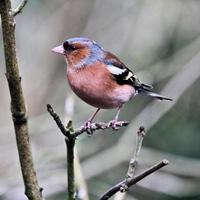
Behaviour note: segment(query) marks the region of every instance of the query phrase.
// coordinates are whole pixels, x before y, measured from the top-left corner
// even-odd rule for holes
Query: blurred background
[[[152,84],[157,92],[173,98],[173,102],[160,102],[147,97],[138,97],[124,106],[119,118],[130,121],[130,125],[114,133],[110,130],[95,133],[91,138],[86,135],[81,135],[77,141],[77,151],[80,159],[82,175],[87,183],[90,199],[96,199],[110,187],[124,178],[128,168],[128,163],[133,153],[137,129],[141,125],[145,126],[147,132],[139,160],[139,172],[163,159],[168,159],[171,164],[141,181],[127,192],[125,199],[182,200],[196,200],[200,198],[200,86],[200,0],[128,0],[124,1],[118,0],[37,0],[29,1],[22,13],[16,17],[16,29],[17,53],[29,118],[29,127],[35,167],[37,171],[40,186],[44,188],[44,197],[48,200],[61,200],[66,199],[67,178],[66,173],[66,153],[64,139],[52,119],[46,111],[46,104],[50,103],[64,121],[72,119],[75,127],[79,127],[94,112],[95,108],[89,106],[76,97],[71,91],[66,80],[66,65],[62,57],[54,54],[49,50],[71,37],[85,36],[95,40],[105,48],[118,56],[144,83]],[[24,191],[10,111],[10,98],[5,73],[4,55],[1,30],[0,33],[0,93],[0,199],[7,200],[25,200]],[[96,119],[98,121],[109,121],[115,114],[115,110],[102,110]],[[84,197],[85,191],[80,173],[79,176],[79,198]],[[13,0],[13,8],[21,1]]]

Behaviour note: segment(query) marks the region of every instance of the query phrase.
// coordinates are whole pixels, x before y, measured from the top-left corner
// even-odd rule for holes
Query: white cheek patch
[[[113,74],[115,75],[119,75],[126,71],[126,69],[122,69],[112,65],[107,65],[107,69]]]

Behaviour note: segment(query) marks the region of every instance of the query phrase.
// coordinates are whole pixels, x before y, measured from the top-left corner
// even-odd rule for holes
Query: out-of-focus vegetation
[[[50,102],[59,114],[67,119],[72,118],[75,126],[80,126],[90,115],[95,110],[74,96],[66,82],[64,59],[51,53],[50,49],[59,44],[67,38],[78,36],[86,36],[97,41],[107,49],[113,52],[146,83],[154,85],[155,90],[174,99],[172,103],[153,100],[147,97],[137,97],[125,106],[119,118],[131,121],[130,126],[113,134],[108,131],[94,135],[93,137],[81,136],[78,141],[78,148],[84,175],[88,184],[91,197],[95,199],[112,185],[122,179],[126,173],[129,159],[132,152],[137,128],[142,124],[146,127],[148,131],[140,157],[140,169],[144,168],[163,158],[169,159],[170,165],[161,171],[150,176],[142,181],[128,192],[126,199],[152,199],[173,200],[177,199],[192,200],[200,199],[200,103],[199,98],[200,90],[199,86],[200,82],[200,1],[194,0],[171,0],[167,1],[159,0],[128,0],[124,1],[114,0],[62,0],[58,1],[48,0],[29,1],[22,14],[16,17],[17,50],[22,78],[22,84],[29,114],[31,138],[35,164],[38,173],[40,185],[44,188],[44,196],[48,199],[65,199],[66,187],[66,152],[63,138],[56,126],[46,111],[46,104]],[[0,199],[11,200],[9,199],[24,200],[22,180],[9,108],[10,99],[5,75],[2,35],[0,35],[0,58],[1,62],[0,75],[0,153]],[[107,110],[100,113],[96,120],[109,121],[113,116],[115,111]],[[12,6],[16,6],[20,1],[15,0]]]

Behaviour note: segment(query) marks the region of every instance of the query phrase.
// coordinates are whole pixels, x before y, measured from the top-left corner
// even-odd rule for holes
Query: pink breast
[[[132,86],[128,85],[118,85],[113,79],[110,74],[107,70],[100,68],[103,66],[96,66],[96,70],[95,67],[90,68],[90,70],[81,70],[74,72],[75,71],[69,69],[67,75],[68,81],[74,93],[84,101],[92,106],[105,109],[114,108],[121,106],[128,101],[134,96],[135,92],[134,88]]]

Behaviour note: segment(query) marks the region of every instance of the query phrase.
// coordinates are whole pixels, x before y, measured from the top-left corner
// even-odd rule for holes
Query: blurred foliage
[[[40,184],[44,189],[44,196],[48,199],[66,199],[66,154],[63,137],[46,111],[46,104],[50,103],[61,117],[68,119],[72,118],[75,126],[80,126],[95,109],[87,105],[72,94],[70,89],[66,82],[65,67],[64,59],[51,53],[50,49],[59,44],[67,38],[79,36],[86,36],[95,40],[107,49],[119,56],[122,61],[137,74],[143,82],[154,85],[155,91],[161,91],[188,65],[188,70],[193,69],[194,58],[198,58],[200,50],[200,28],[199,24],[200,18],[200,1],[196,0],[128,0],[124,1],[116,0],[62,0],[58,1],[48,0],[29,1],[26,7],[20,15],[16,17],[17,50],[22,78],[22,82],[29,114],[32,146]],[[200,173],[199,169],[200,165],[200,103],[199,99],[200,89],[200,78],[194,80],[194,76],[183,76],[181,80],[168,91],[175,98],[175,105],[166,112],[157,123],[151,126],[144,141],[144,149],[139,162],[142,169],[158,161],[158,157],[169,156],[170,166],[144,180],[128,192],[126,199],[134,199],[177,200],[195,200],[200,199]],[[130,126],[112,134],[108,131],[94,135],[93,137],[81,136],[77,142],[84,175],[88,183],[91,199],[95,199],[112,185],[125,177],[128,165],[128,161],[133,150],[134,143],[125,144],[121,143],[122,137],[131,131],[135,135],[135,129],[128,130],[140,114],[155,101],[147,97],[137,97],[126,105],[125,105],[119,118],[131,121]],[[0,75],[0,89],[1,93],[0,106],[0,151],[4,152],[0,156],[0,199],[11,200],[9,199],[24,200],[22,181],[9,109],[9,95],[5,75],[2,36],[0,31],[0,58],[1,62]],[[168,106],[168,102],[162,103],[157,102],[158,108],[145,114],[145,119],[138,122],[145,126],[147,122],[156,117],[158,112]],[[100,112],[96,120],[109,121],[114,115],[114,109]],[[185,86],[188,81],[192,83],[179,95],[180,88]],[[13,0],[14,8],[21,0]],[[105,155],[112,155],[108,159]],[[200,75],[200,71],[196,75]]]

